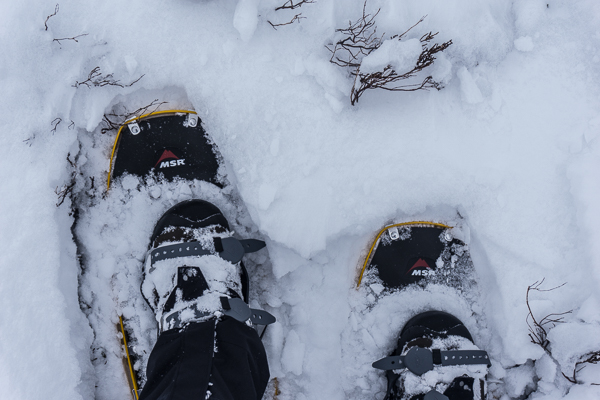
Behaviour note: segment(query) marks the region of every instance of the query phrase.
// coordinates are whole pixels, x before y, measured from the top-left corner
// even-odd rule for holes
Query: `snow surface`
[[[215,0],[61,2],[57,15],[53,3],[34,1],[0,3],[0,94],[1,201],[0,314],[0,399],[112,399],[129,397],[115,325],[120,313],[135,322],[141,349],[152,349],[156,326],[139,293],[139,275],[154,222],[168,207],[183,199],[201,197],[221,207],[239,237],[263,237],[268,249],[250,256],[252,306],[265,308],[279,319],[264,335],[272,376],[278,378],[281,399],[382,399],[385,378],[369,364],[388,354],[402,325],[416,312],[438,307],[461,318],[473,334],[477,345],[491,353],[490,386],[494,398],[569,399],[600,398],[598,366],[588,366],[577,375],[578,385],[566,380],[579,356],[598,345],[600,264],[600,179],[600,7],[596,1],[482,0],[435,2],[416,0],[369,0],[367,12],[381,11],[377,18],[378,33],[400,34],[426,15],[407,40],[433,30],[438,41],[454,41],[432,68],[431,74],[446,87],[440,91],[398,93],[367,91],[354,108],[348,100],[353,80],[345,70],[330,63],[326,45],[340,38],[336,31],[362,15],[362,0],[319,0],[295,10],[274,11],[284,0]],[[135,179],[125,180],[106,194],[106,174],[115,132],[101,133],[103,115],[121,103],[133,111],[155,99],[170,102],[164,107],[194,107],[223,155],[228,188],[224,194],[201,182],[140,187]],[[462,223],[477,271],[479,300],[473,305],[453,291],[438,286],[369,304],[367,289],[355,290],[357,275],[371,240],[384,224],[421,219]],[[551,356],[528,339],[526,287],[545,278],[543,289],[568,284],[550,292],[532,292],[530,304],[536,317],[572,310],[549,334]],[[76,87],[96,67],[125,86]],[[57,192],[68,188],[73,177],[76,184],[61,206]],[[274,29],[269,23],[288,22],[300,11],[301,21]]]

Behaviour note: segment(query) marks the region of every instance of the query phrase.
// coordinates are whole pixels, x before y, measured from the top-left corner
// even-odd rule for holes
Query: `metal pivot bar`
[[[239,240],[232,237],[220,238],[215,236],[214,241],[214,247],[216,254],[225,260],[235,264],[240,261],[245,254],[257,251],[266,246],[265,242],[254,239]],[[205,255],[214,254],[210,249],[203,248],[201,242],[187,242],[172,245],[164,246],[157,249],[151,250],[151,265],[158,261],[180,257]]]
[[[130,131],[132,135],[138,135],[141,131],[141,130],[137,122],[135,121],[134,121],[128,124],[128,126]]]
[[[220,298],[224,314],[233,318],[241,322],[243,322],[250,319],[253,324],[258,325],[268,325],[273,323],[277,320],[273,315],[263,310],[251,309],[244,301],[239,298],[232,298],[222,297]]]
[[[434,364],[443,366],[454,365],[469,365],[480,364],[491,365],[487,352],[480,350],[455,350],[449,351],[431,350],[418,347],[414,347],[409,350],[405,356],[392,356],[386,357],[377,361],[371,365],[375,368],[385,370],[394,370],[406,368],[410,371],[419,376],[429,371],[433,370]]]

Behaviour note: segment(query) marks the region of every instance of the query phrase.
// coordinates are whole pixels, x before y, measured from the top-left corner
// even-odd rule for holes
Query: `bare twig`
[[[54,126],[53,127],[51,130],[52,133],[54,134],[56,131],[57,130],[57,126],[62,122],[62,119],[57,117],[50,123]]]
[[[349,67],[359,69],[363,57],[367,55],[381,46],[383,35],[379,36],[376,35],[377,28],[374,21],[376,16],[380,13],[380,9],[373,15],[366,13],[366,1],[364,2],[362,17],[353,23],[349,22],[348,28],[336,29],[336,32],[340,32],[347,37],[338,41],[333,47],[325,46],[332,54],[330,62],[342,67]]]
[[[542,289],[541,286],[545,279],[545,278],[540,281],[536,281],[533,285],[528,286],[526,294],[526,304],[529,312],[526,319],[527,324],[529,328],[529,335],[531,342],[540,346],[549,353],[548,347],[550,343],[547,337],[547,328],[553,328],[556,324],[564,322],[563,316],[572,312],[572,310],[560,313],[552,313],[547,315],[538,321],[535,317],[530,305],[529,296],[531,291],[546,292],[555,290],[565,285],[566,283],[560,285],[549,289]]]
[[[45,31],[49,30],[48,29],[47,23],[49,19],[57,14],[59,10],[59,4],[57,3],[55,7],[55,9],[54,13],[48,16],[47,17],[44,24],[45,26]]]
[[[598,351],[592,352],[585,355],[580,358],[580,361],[576,362],[574,367],[573,372],[571,377],[567,376],[564,372],[561,371],[562,375],[570,382],[574,384],[581,383],[577,379],[576,375],[583,369],[585,368],[586,364],[596,364],[600,363],[600,350]],[[591,385],[600,385],[600,383],[591,383]]]
[[[68,162],[72,168],[75,168],[75,163],[70,158],[70,153],[68,153],[67,158],[66,158]]]
[[[284,4],[280,6],[275,9],[276,11],[284,9],[292,9],[292,10],[300,7],[304,4],[308,4],[315,3],[315,1],[313,0],[301,0],[296,2],[295,4],[293,0],[289,0],[284,3]]]
[[[145,106],[130,112],[124,108],[123,111],[113,111],[113,112],[104,114],[103,121],[106,126],[100,130],[102,134],[114,130],[118,130],[123,123],[128,120],[134,117],[154,112],[162,105],[168,103],[164,101],[160,102],[156,99],[149,104]]]
[[[542,289],[541,286],[545,279],[540,280],[527,287],[526,298],[526,304],[529,312],[527,316],[527,323],[530,331],[529,335],[531,342],[540,346],[556,361],[552,355],[549,347],[550,343],[547,337],[548,330],[560,323],[564,322],[563,316],[572,312],[572,310],[560,313],[552,313],[547,315],[538,321],[535,317],[531,308],[529,300],[530,291],[546,292],[555,290],[565,285],[566,283],[560,285],[549,289]],[[561,373],[565,379],[574,384],[580,383],[577,378],[577,374],[588,364],[596,364],[600,363],[600,350],[582,355],[575,364],[571,377],[562,372]],[[600,383],[591,383],[591,385],[600,385]]]
[[[310,4],[315,3],[315,0],[287,0],[285,3],[275,9],[275,11],[284,10],[288,9],[293,10],[298,8],[305,4]],[[274,23],[269,20],[267,22],[277,31],[277,27],[282,26],[293,24],[295,21],[300,22],[301,19],[305,19],[307,17],[302,17],[302,13],[297,13],[299,14],[294,15],[290,21],[282,23]]]
[[[301,16],[302,14],[301,13],[297,14],[289,21],[285,23],[274,24],[270,21],[269,20],[267,21],[276,31],[277,29],[276,27],[280,26],[289,25],[297,21],[298,21],[299,23],[300,19],[304,19],[307,17],[303,17]]]
[[[129,87],[136,83],[146,75],[141,75],[140,77],[128,84],[122,84],[120,81],[113,78],[113,74],[102,74],[99,67],[95,67],[88,75],[87,80],[80,82],[76,81],[73,87],[77,88],[83,85],[87,86],[88,88],[95,87],[113,86],[117,86],[122,88]]]
[[[59,191],[58,186],[55,190],[55,192],[58,196],[58,200],[56,204],[56,207],[60,207],[64,202],[69,195],[72,194],[73,189],[75,185],[75,181],[74,180],[67,184],[63,185]]]
[[[78,41],[77,39],[81,37],[89,35],[87,34],[89,33],[86,33],[78,35],[72,37],[64,38],[56,38],[52,40],[60,44],[61,41],[70,40],[74,41],[78,43]]]
[[[365,1],[361,18],[354,22],[349,22],[349,27],[335,30],[344,35],[344,38],[326,47],[332,54],[330,62],[341,67],[346,67],[350,69],[350,73],[354,78],[354,83],[351,92],[351,104],[355,105],[366,90],[373,89],[381,89],[389,91],[409,91],[424,90],[432,88],[440,90],[443,86],[429,75],[419,82],[399,85],[399,81],[414,78],[417,74],[433,64],[435,60],[435,54],[443,51],[452,44],[451,40],[441,44],[435,43],[430,43],[438,33],[430,32],[420,37],[422,51],[414,67],[407,71],[396,71],[392,65],[385,66],[380,71],[364,73],[360,71],[363,59],[374,51],[380,48],[383,43],[385,34],[378,35],[375,20],[380,11],[370,14],[366,12],[366,1]],[[401,34],[392,36],[387,40],[394,40],[401,41],[411,30],[422,22],[425,16]]]

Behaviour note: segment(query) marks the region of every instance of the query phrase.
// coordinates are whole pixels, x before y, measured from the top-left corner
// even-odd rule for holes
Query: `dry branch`
[[[70,180],[68,184],[64,184],[60,189],[56,186],[55,192],[58,196],[58,200],[55,207],[59,207],[63,204],[67,197],[69,197],[73,194],[73,190],[75,186],[76,182],[75,177],[76,177],[75,164],[70,158],[70,154],[69,152],[66,158],[69,164],[73,169],[71,174]]]
[[[57,14],[59,10],[59,4],[57,3],[55,7],[55,10],[53,14],[48,15],[46,19],[44,24],[45,26],[45,31],[49,30],[48,29],[47,23],[49,19]]]
[[[288,9],[293,10],[298,8],[305,4],[311,4],[316,2],[313,0],[302,0],[294,2],[294,0],[287,0],[285,3],[275,9],[275,11],[284,10]],[[276,31],[278,26],[283,26],[293,24],[295,21],[300,22],[301,19],[305,19],[307,17],[302,17],[302,13],[298,13],[287,22],[281,23],[274,23],[269,20],[267,21]]]
[[[438,33],[430,32],[420,37],[422,51],[414,67],[407,71],[396,71],[393,66],[387,65],[380,71],[364,73],[360,71],[362,60],[374,51],[380,48],[383,43],[385,34],[378,35],[375,19],[381,10],[379,9],[373,14],[366,13],[366,1],[365,1],[361,18],[354,22],[350,22],[347,28],[337,29],[344,37],[334,44],[325,47],[332,53],[330,62],[341,67],[350,68],[350,73],[354,78],[354,83],[351,92],[351,104],[355,105],[366,90],[373,89],[381,89],[389,91],[409,91],[424,90],[432,88],[441,89],[441,84],[435,81],[432,76],[428,76],[416,83],[401,84],[398,82],[414,78],[420,72],[433,64],[435,60],[435,54],[443,51],[452,44],[452,40],[440,44],[431,42]],[[387,39],[401,41],[410,31],[424,20],[425,16],[401,34],[392,36]]]
[[[145,106],[130,112],[124,107],[122,111],[113,111],[113,112],[104,114],[102,122],[106,125],[101,130],[101,134],[114,130],[118,130],[124,122],[134,117],[154,112],[162,105],[168,103],[164,101],[160,102],[156,99],[149,104]]]
[[[62,119],[58,117],[51,122],[51,125],[53,125],[53,129],[52,127],[51,131],[54,135],[55,131],[56,133],[57,127],[62,121]]]
[[[526,318],[526,321],[529,328],[529,335],[531,342],[540,346],[546,351],[549,352],[548,347],[550,343],[547,338],[548,330],[555,326],[556,324],[564,322],[563,316],[572,312],[572,310],[560,313],[552,313],[547,315],[540,320],[537,320],[531,308],[529,298],[531,291],[546,292],[555,290],[565,285],[565,283],[549,289],[542,289],[541,286],[545,279],[545,278],[540,281],[536,281],[533,285],[528,286],[526,294],[526,304],[529,312]]]
[[[113,74],[101,74],[100,67],[96,67],[90,71],[86,80],[81,82],[76,81],[72,86],[77,88],[83,85],[87,86],[89,88],[93,87],[116,86],[123,88],[132,86],[134,84],[144,77],[144,75],[142,75],[130,83],[128,84],[122,84],[120,81],[113,78]]]
[[[85,33],[83,34],[77,35],[72,37],[62,38],[57,38],[53,39],[53,42],[56,42],[60,44],[61,41],[70,40],[74,41],[78,43],[78,41],[77,39],[81,37],[89,35],[87,34],[89,33]]]
[[[289,21],[285,23],[275,24],[274,25],[271,21],[267,21],[276,31],[277,29],[276,27],[280,26],[289,25],[297,21],[299,22],[300,20],[306,18],[301,16],[302,14],[300,13],[298,14],[297,14]]]
[[[293,0],[289,0],[284,3],[284,4],[280,6],[275,9],[276,11],[284,9],[290,9],[292,10],[300,7],[304,4],[310,4],[316,2],[313,0],[301,0],[296,2],[295,4]]]

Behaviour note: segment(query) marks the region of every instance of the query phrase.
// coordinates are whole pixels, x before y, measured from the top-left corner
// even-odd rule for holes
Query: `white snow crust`
[[[600,399],[599,366],[589,365],[577,375],[578,384],[567,380],[582,352],[599,350],[600,220],[600,6],[597,1],[481,0],[434,2],[415,0],[368,0],[366,12],[377,15],[378,33],[401,34],[426,14],[427,18],[404,38],[405,44],[431,31],[438,41],[454,41],[428,72],[445,85],[445,89],[404,93],[367,91],[353,108],[348,100],[353,81],[348,71],[331,64],[327,45],[340,38],[336,31],[362,16],[363,0],[318,0],[297,10],[274,11],[284,0],[194,1],[61,1],[56,16],[54,2],[0,2],[0,175],[0,244],[0,399],[124,399],[130,396],[121,360],[122,350],[116,327],[120,314],[129,320],[137,339],[136,348],[147,357],[156,338],[156,320],[139,293],[140,274],[155,222],[169,207],[190,197],[212,201],[224,212],[236,237],[265,239],[267,248],[246,257],[251,279],[251,306],[267,310],[279,319],[264,336],[272,376],[277,378],[281,399],[382,399],[386,380],[370,363],[389,354],[404,323],[417,313],[435,308],[454,314],[467,325],[478,347],[490,353],[489,389],[494,399]],[[223,156],[224,191],[204,182],[142,183],[127,177],[106,192],[108,164],[116,131],[101,133],[103,116],[125,106],[132,111],[158,98],[164,108],[194,108]],[[385,224],[414,220],[429,220],[460,226],[475,263],[477,285],[468,294],[440,285],[381,296],[382,287],[375,282],[356,290],[357,277],[373,237]],[[528,286],[545,278],[542,288],[563,287],[547,292],[531,291],[530,306],[537,319],[571,310],[556,327],[548,326],[549,353],[530,341],[525,296]],[[80,84],[96,66],[120,84],[92,87]],[[408,58],[400,44],[370,66]],[[274,28],[267,22],[285,23],[302,11],[300,22]]]

